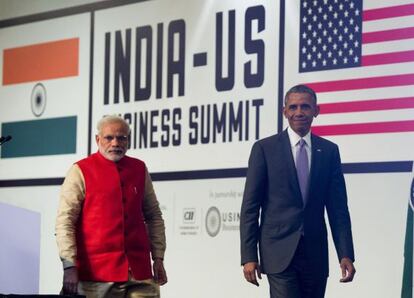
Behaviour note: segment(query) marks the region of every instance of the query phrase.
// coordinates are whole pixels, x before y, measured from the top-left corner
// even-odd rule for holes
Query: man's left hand
[[[153,264],[154,279],[159,285],[163,285],[167,283],[167,277],[165,269],[164,270],[163,260],[159,258],[155,258]]]
[[[351,282],[353,279],[356,272],[355,268],[352,261],[349,258],[345,257],[346,258],[342,258],[340,262],[340,266],[342,274],[342,279],[341,277],[340,282],[346,283],[347,282]]]

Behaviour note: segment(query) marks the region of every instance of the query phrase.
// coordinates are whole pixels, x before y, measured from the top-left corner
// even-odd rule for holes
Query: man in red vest
[[[106,116],[99,121],[96,140],[99,151],[73,165],[67,175],[61,189],[60,202],[56,223],[56,235],[58,247],[64,270],[62,291],[66,294],[82,294],[88,297],[159,297],[159,286],[168,282],[163,263],[164,254],[166,246],[164,222],[148,171],[143,161],[126,156],[130,128],[125,120],[117,116]]]

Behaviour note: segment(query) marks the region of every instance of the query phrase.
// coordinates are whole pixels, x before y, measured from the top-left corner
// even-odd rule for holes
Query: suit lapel
[[[288,157],[286,159],[289,178],[290,183],[291,181],[292,188],[294,191],[294,197],[300,199],[301,203],[303,204],[302,194],[301,193],[298,179],[296,169],[295,163],[293,158],[291,145],[289,137],[287,130],[285,130],[282,136],[283,152],[282,156]]]

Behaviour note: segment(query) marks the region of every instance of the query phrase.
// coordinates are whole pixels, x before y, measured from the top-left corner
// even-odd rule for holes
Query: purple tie
[[[296,153],[296,164],[297,174],[302,195],[303,203],[305,204],[307,197],[308,187],[309,169],[309,165],[307,152],[305,146],[306,144],[305,140],[301,138],[298,144],[299,147]]]

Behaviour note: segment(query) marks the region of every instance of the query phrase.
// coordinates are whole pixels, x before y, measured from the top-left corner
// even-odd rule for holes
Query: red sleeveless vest
[[[77,226],[77,266],[80,280],[85,281],[120,282],[128,280],[128,272],[130,268],[134,278],[138,280],[152,278],[150,255],[150,245],[144,220],[142,206],[145,184],[145,165],[142,161],[125,156],[117,163],[108,160],[98,152],[76,163],[81,169],[85,182],[85,198]]]

